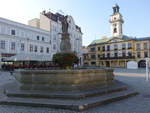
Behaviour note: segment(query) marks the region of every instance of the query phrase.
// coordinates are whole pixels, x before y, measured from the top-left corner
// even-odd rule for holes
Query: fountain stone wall
[[[20,83],[20,89],[25,90],[41,90],[58,91],[74,91],[87,90],[99,87],[103,87],[113,83],[114,78],[113,71],[112,69],[82,69],[77,70],[18,70],[15,72],[15,76],[16,78]]]

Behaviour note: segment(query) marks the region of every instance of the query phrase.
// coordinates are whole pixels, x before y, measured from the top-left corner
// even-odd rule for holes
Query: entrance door
[[[108,61],[106,61],[106,67],[110,67],[110,62]]]
[[[145,68],[146,66],[146,61],[144,60],[142,60],[138,62],[138,67],[141,68]]]

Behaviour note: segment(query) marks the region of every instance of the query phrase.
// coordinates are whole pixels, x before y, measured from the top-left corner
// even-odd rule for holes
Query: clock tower
[[[122,25],[124,22],[122,16],[119,11],[119,9],[120,9],[118,5],[116,4],[117,5],[113,6],[113,14],[110,16],[110,20],[109,21],[111,25],[111,33],[113,37],[119,37],[123,35],[122,26]]]

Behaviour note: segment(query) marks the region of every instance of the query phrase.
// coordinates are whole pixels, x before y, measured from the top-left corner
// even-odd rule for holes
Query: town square
[[[0,113],[150,113],[150,79],[149,74],[150,68],[150,38],[148,14],[149,9],[147,0],[139,1],[134,0],[132,1],[127,0],[127,1],[116,0],[110,1],[87,0],[79,1],[80,0],[73,1],[65,0],[61,1],[57,0],[36,0],[16,0],[12,1],[6,0],[1,2],[0,11]]]

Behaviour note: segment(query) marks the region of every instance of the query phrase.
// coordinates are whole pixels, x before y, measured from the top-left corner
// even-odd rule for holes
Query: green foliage
[[[61,67],[61,68],[65,68],[69,66],[70,67],[74,64],[78,64],[79,59],[78,58],[74,53],[57,53],[53,55],[53,62]]]

